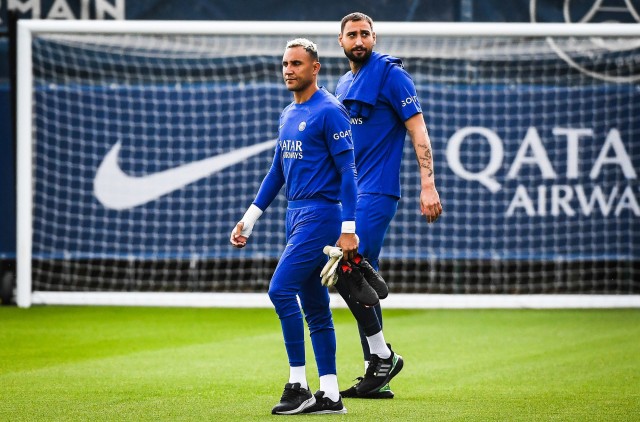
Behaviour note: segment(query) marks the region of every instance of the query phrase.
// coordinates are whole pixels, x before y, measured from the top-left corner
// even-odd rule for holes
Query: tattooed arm
[[[420,202],[421,212],[426,218],[429,223],[435,222],[442,212],[442,207],[437,190],[436,191],[432,149],[426,125],[422,114],[419,112],[404,122],[413,144],[417,160],[419,166],[421,185]]]

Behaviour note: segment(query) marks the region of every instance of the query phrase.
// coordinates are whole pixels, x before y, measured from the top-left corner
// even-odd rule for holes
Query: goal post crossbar
[[[18,187],[17,208],[17,302],[20,307],[28,307],[33,303],[41,303],[33,300],[31,265],[33,229],[32,225],[33,203],[32,190],[33,186],[32,151],[34,130],[32,126],[33,114],[33,93],[34,86],[31,49],[34,35],[67,33],[84,34],[109,34],[170,35],[174,34],[195,35],[309,35],[338,35],[339,25],[334,22],[281,22],[249,21],[79,21],[21,20],[18,24],[18,120],[17,183]],[[485,37],[531,37],[535,38],[558,37],[607,37],[640,38],[640,24],[603,24],[507,23],[497,25],[493,23],[429,23],[375,22],[375,30],[379,35],[390,36]],[[638,296],[627,295],[624,304],[638,307]],[[45,293],[38,296],[46,298],[55,293]],[[588,299],[587,304],[599,303]],[[499,302],[490,302],[499,307]],[[516,298],[514,303],[522,303]]]
[[[339,33],[339,26],[336,22],[318,21],[299,22],[295,21],[133,21],[115,20],[92,21],[20,20],[18,26],[34,33],[68,33],[155,34],[224,35],[249,35],[253,34],[268,35],[330,35]],[[551,23],[490,23],[396,22],[376,21],[375,32],[381,35],[432,36],[465,37],[471,36],[506,37],[592,36],[640,37],[640,25],[634,24],[602,23],[575,23],[571,24]]]

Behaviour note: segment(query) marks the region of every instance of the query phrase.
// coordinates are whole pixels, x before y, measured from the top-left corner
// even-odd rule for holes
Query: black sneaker
[[[338,267],[338,283],[345,283],[348,287],[350,296],[359,303],[365,306],[374,306],[379,303],[379,299],[377,293],[369,283],[367,283],[361,271],[354,265],[352,265],[348,262],[341,262]]]
[[[360,383],[363,379],[363,377],[357,377],[358,382],[351,387],[347,389],[340,392],[340,395],[344,398],[351,398],[374,399],[390,399],[394,398],[394,393],[390,388],[389,384],[384,385],[381,389],[372,393],[362,395],[358,395],[357,388]]]
[[[366,280],[376,292],[378,297],[380,300],[384,299],[388,296],[389,290],[387,285],[385,281],[382,277],[361,254],[357,254],[355,258],[351,261],[361,272]]]
[[[342,398],[354,398],[358,397],[357,391],[357,387],[363,379],[363,377],[358,377],[356,378],[357,382],[354,385],[347,389],[339,392]]]
[[[314,394],[316,402],[313,406],[308,407],[304,409],[303,413],[308,414],[343,414],[347,413],[347,409],[343,405],[341,398],[339,398],[337,402],[332,401],[329,397],[324,397],[324,392],[319,390]]]
[[[356,390],[359,396],[373,393],[380,390],[382,388],[396,375],[400,372],[403,366],[403,360],[401,356],[391,350],[391,347],[388,343],[388,346],[391,351],[391,356],[385,360],[376,355],[372,354],[370,360],[367,370],[363,379],[357,386]]]
[[[308,389],[302,388],[300,383],[286,383],[280,402],[272,408],[272,414],[289,415],[297,414],[302,412],[307,408],[314,405],[317,402],[315,398]]]

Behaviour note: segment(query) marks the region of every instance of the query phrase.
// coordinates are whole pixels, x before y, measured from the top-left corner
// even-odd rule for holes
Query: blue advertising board
[[[640,105],[639,92],[624,85],[604,84],[593,86],[430,86],[428,92],[437,100],[426,106],[436,161],[436,172],[446,213],[438,224],[420,231],[429,238],[428,246],[434,256],[456,258],[552,260],[630,260],[640,258],[638,221],[640,217],[638,172],[640,157],[636,147],[640,133],[640,122],[637,118]],[[404,245],[391,246],[391,250],[401,257]],[[418,193],[414,191],[409,197],[416,198]],[[417,180],[409,186],[419,186]]]
[[[39,87],[35,99],[47,110],[37,131],[34,255],[43,258],[137,258],[141,259],[247,257],[277,257],[282,249],[284,200],[280,197],[260,220],[254,234],[257,247],[238,251],[227,246],[230,230],[252,200],[271,161],[280,110],[290,101],[290,94],[278,82],[241,86],[210,85],[169,87]],[[384,257],[425,259],[640,260],[639,183],[640,92],[627,84],[604,83],[593,86],[566,86],[422,85],[418,87],[430,132],[436,165],[436,179],[445,211],[438,223],[430,226],[422,222],[417,203],[419,183],[411,145],[407,140],[403,182],[403,198],[383,249]],[[211,110],[190,104],[233,104],[217,122]],[[167,189],[167,178],[155,177],[173,171],[173,178],[186,177]],[[92,104],[88,107],[68,106],[61,98],[74,98],[73,104]],[[191,133],[189,127],[206,128]],[[155,193],[130,195],[147,190]]]
[[[630,119],[616,121],[600,118],[619,108],[637,114],[637,97],[624,104],[617,100],[605,109],[602,104],[593,104],[594,116],[575,117],[557,109],[558,116],[552,117],[549,108],[534,110],[538,118],[514,118],[507,121],[461,121],[451,125],[441,125],[442,115],[451,115],[452,109],[443,109],[436,113],[432,108],[426,109],[437,158],[450,158],[454,161],[435,160],[442,183],[442,194],[453,209],[467,210],[446,187],[465,188],[468,200],[479,203],[478,217],[493,216],[492,223],[483,225],[495,234],[490,245],[478,240],[486,238],[486,233],[475,226],[455,225],[443,217],[442,224],[427,229],[418,224],[416,236],[430,238],[425,247],[409,249],[433,256],[530,256],[542,258],[553,253],[571,257],[606,256],[638,258],[638,235],[634,231],[638,190],[628,168],[637,169],[637,131]],[[369,14],[377,21],[565,22],[640,22],[640,0],[610,3],[593,0],[580,2],[560,2],[552,0],[521,0],[510,2],[499,0],[467,0],[448,2],[432,0],[401,5],[391,2],[323,2],[301,9],[291,8],[288,3],[276,4],[254,1],[246,2],[197,0],[188,3],[171,0],[150,0],[142,2],[123,0],[26,0],[0,1],[0,35],[6,32],[9,8],[20,18],[69,20],[84,19],[111,20],[137,19],[172,20],[205,19],[218,20],[324,20],[336,22],[347,13],[357,9]],[[0,39],[0,250],[0,258],[13,258],[15,254],[15,224],[14,171],[8,78],[8,42],[6,37]],[[523,88],[502,98],[492,98],[488,88],[478,87],[477,94],[469,94],[468,88],[458,86],[456,95],[448,87],[441,94],[447,101],[433,105],[437,109],[451,103],[448,95],[475,96],[491,101],[495,114],[510,112],[526,103],[517,101],[517,96],[554,96],[542,88]],[[406,178],[407,192],[391,231],[410,244],[416,243],[400,224],[413,224],[415,209],[414,174],[408,169]],[[451,137],[462,148],[472,148],[469,139],[475,139],[481,154],[493,157],[492,166],[473,169],[473,160],[465,162],[455,159],[456,149],[448,150]],[[535,144],[538,136],[550,160],[549,165],[538,155],[544,165],[537,169],[525,160],[515,160],[514,177],[509,172],[524,139],[534,155],[542,149]],[[528,238],[527,230],[543,239],[534,245],[512,240],[505,243],[494,230],[512,230],[517,219],[523,219],[519,237]],[[576,233],[591,231],[616,238],[605,253],[595,253],[596,243]],[[565,243],[556,231],[559,226],[567,231],[568,240],[583,239],[581,249],[558,246]],[[537,185],[523,184],[527,172],[545,172]],[[567,91],[558,95],[585,97],[580,101],[600,102],[585,96],[593,94],[586,91]],[[461,101],[452,106],[455,110],[477,107],[480,114],[485,103],[465,103]],[[385,253],[401,257],[407,253],[402,246],[391,243]],[[484,209],[485,200],[503,208],[503,213]],[[85,156],[86,165],[95,166],[97,158]],[[407,148],[406,168],[412,164],[412,152]],[[612,158],[598,156],[603,145]],[[621,180],[613,182],[612,172],[622,173]],[[593,179],[585,168],[597,166]],[[464,227],[464,233],[451,237],[458,227]],[[577,161],[579,169],[561,169],[562,165],[574,166]],[[124,141],[121,153],[127,153],[129,147]],[[500,184],[500,189],[494,192],[487,188]],[[555,246],[548,245],[549,238],[555,238]],[[619,89],[614,84],[600,89]],[[494,171],[493,165],[499,162],[500,167]],[[563,148],[572,155],[563,156]],[[550,165],[555,175],[547,170]]]

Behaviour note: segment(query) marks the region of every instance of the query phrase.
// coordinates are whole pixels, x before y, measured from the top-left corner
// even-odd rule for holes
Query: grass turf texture
[[[26,310],[3,306],[0,310],[0,420],[15,421],[60,420],[270,420],[270,409],[278,400],[288,376],[288,367],[276,313],[269,309],[197,309],[97,307],[36,307]],[[390,400],[345,399],[348,415],[300,416],[316,419],[348,419],[353,421],[466,420],[506,420],[627,421],[640,419],[640,310],[386,310],[385,317],[386,338],[405,359],[405,369],[391,384],[397,398]],[[363,370],[359,340],[353,318],[346,309],[334,310],[338,343],[338,369],[341,388],[347,388]],[[309,342],[307,372],[312,391],[319,387]]]

